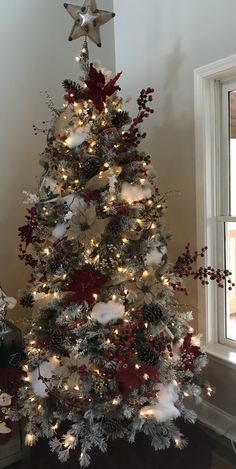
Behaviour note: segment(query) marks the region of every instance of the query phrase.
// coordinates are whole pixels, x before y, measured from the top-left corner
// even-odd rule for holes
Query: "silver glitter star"
[[[114,13],[103,10],[97,10],[96,0],[85,0],[83,6],[76,5],[72,4],[64,3],[64,6],[75,21],[74,25],[70,34],[69,39],[71,41],[78,38],[83,36],[87,36],[101,48],[100,27],[114,17],[115,15]]]

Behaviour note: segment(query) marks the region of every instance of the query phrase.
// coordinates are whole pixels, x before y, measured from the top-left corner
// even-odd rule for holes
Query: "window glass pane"
[[[236,90],[229,92],[230,119],[230,205],[231,209],[230,212],[232,216],[236,216]]]
[[[232,272],[232,280],[235,284],[236,276],[236,223],[225,223],[226,253],[226,268]],[[226,338],[236,341],[236,289],[234,286],[230,292],[228,289],[228,287],[226,287],[226,314],[227,312],[226,321]]]

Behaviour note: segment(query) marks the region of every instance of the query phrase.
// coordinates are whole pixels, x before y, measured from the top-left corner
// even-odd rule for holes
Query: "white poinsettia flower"
[[[101,237],[103,233],[104,233],[110,219],[102,219],[97,217],[95,205],[92,204],[81,210],[71,217],[70,226],[67,232],[68,239],[78,239],[81,244],[86,245],[90,243],[91,239]]]
[[[108,303],[99,302],[93,307],[92,314],[92,319],[97,321],[102,324],[107,324],[109,321],[117,319],[121,319],[123,318],[125,313],[125,309],[123,305],[119,303],[117,303],[113,301],[109,301]]]
[[[157,295],[160,291],[160,282],[151,274],[145,277],[138,279],[134,282],[130,283],[129,287],[129,291],[134,294],[135,298],[135,306],[139,306],[144,304],[149,304],[156,300]]]
[[[124,200],[129,203],[141,201],[141,200],[150,198],[152,194],[150,187],[146,187],[136,186],[126,182],[122,184],[121,196],[122,200]]]

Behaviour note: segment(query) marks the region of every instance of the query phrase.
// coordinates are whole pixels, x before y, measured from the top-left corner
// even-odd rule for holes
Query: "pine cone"
[[[121,225],[120,220],[116,218],[115,218],[113,219],[112,219],[108,226],[108,231],[113,234],[115,235],[119,234],[122,228]]]
[[[139,349],[138,352],[138,357],[142,363],[143,363],[147,365],[154,366],[156,365],[158,361],[158,357],[153,349],[149,345],[145,345]]]
[[[92,156],[84,162],[83,167],[83,171],[85,175],[87,178],[91,178],[99,173],[101,169],[102,164],[100,158],[92,157]]]
[[[116,437],[123,434],[123,425],[121,421],[119,420],[114,419],[104,420],[103,427],[104,429],[109,436]]]
[[[56,274],[59,269],[60,269],[61,265],[61,261],[62,260],[54,258],[56,259],[52,259],[48,264],[49,270],[50,268],[50,273],[52,274]]]
[[[50,336],[49,347],[53,353],[54,352],[57,355],[64,356],[68,356],[68,353],[64,345],[65,335],[60,327],[57,327],[52,331]]]
[[[20,302],[21,305],[26,308],[32,308],[35,302],[34,299],[33,295],[29,293],[30,294],[26,294],[21,297]]]
[[[68,94],[68,97],[71,97],[71,102],[75,101],[79,101],[82,89],[79,85],[79,84],[74,81],[70,80],[71,79],[67,79],[62,82],[63,87]],[[71,96],[72,95],[74,96]]]
[[[115,127],[120,128],[125,125],[129,124],[131,120],[127,111],[123,111],[119,112],[120,111],[115,111],[112,115],[111,122]]]
[[[160,305],[152,303],[143,306],[141,311],[144,321],[150,322],[151,323],[156,324],[163,319],[165,315]]]

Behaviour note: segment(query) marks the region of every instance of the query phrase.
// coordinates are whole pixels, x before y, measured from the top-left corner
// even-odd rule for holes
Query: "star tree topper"
[[[64,6],[75,21],[74,25],[72,29],[69,37],[69,41],[76,39],[83,36],[88,36],[92,41],[96,43],[98,47],[101,47],[100,27],[106,23],[115,16],[115,13],[97,9],[96,0],[85,0],[83,6],[76,5],[72,4],[64,3]]]

